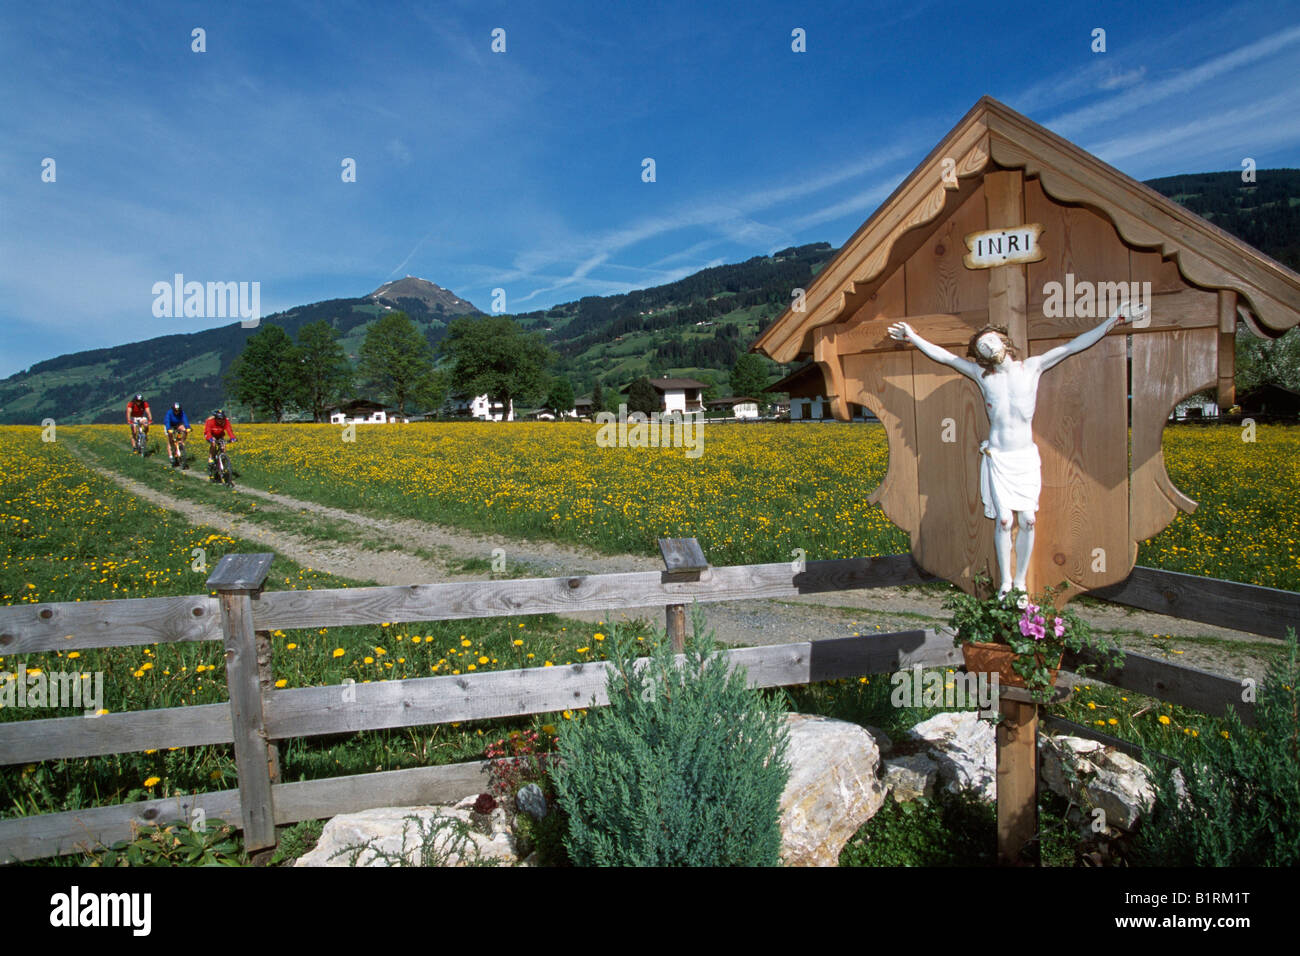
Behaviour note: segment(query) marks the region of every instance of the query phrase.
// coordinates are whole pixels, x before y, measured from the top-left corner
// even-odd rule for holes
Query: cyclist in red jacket
[[[209,445],[209,454],[208,467],[212,482],[216,482],[221,479],[216,475],[215,460],[217,445],[216,441],[219,436],[225,436],[230,443],[236,442],[231,423],[222,409],[216,409],[204,424],[204,436]]]
[[[131,448],[133,453],[139,453],[136,447],[137,419],[144,419],[144,425],[145,429],[152,425],[152,417],[150,407],[142,394],[137,394],[126,404],[126,422],[130,428],[131,438]]]

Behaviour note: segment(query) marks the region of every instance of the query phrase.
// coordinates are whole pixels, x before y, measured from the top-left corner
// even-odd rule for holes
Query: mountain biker
[[[147,422],[146,428],[152,424],[152,416],[149,404],[144,398],[142,394],[137,393],[126,405],[126,420],[131,432],[131,448],[133,453],[139,453],[136,446],[137,426],[135,420],[143,417]]]
[[[168,441],[169,460],[174,468],[182,464],[179,443],[185,440],[191,430],[187,416],[179,402],[175,402],[169,408],[164,418],[164,427],[167,433]]]
[[[211,481],[218,482],[222,479],[216,474],[215,458],[217,450],[217,437],[224,435],[232,444],[236,441],[231,423],[222,409],[215,409],[204,425],[204,436],[209,445],[209,454],[208,465]]]

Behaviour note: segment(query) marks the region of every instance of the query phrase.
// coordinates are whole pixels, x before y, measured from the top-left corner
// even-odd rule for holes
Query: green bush
[[[1204,751],[1184,758],[1181,769],[1186,795],[1180,799],[1171,767],[1157,774],[1158,799],[1154,813],[1140,828],[1130,858],[1140,865],[1181,866],[1291,866],[1300,863],[1300,668],[1295,631],[1290,630],[1286,650],[1271,662],[1257,700],[1257,728],[1245,728],[1234,710],[1229,710],[1227,735],[1206,736]]]
[[[565,845],[573,865],[706,866],[779,865],[778,804],[789,773],[784,757],[788,741],[781,706],[768,706],[762,692],[748,688],[740,668],[729,674],[725,656],[714,652],[712,634],[688,642],[682,663],[675,660],[668,642],[660,636],[659,649],[649,659],[635,660],[635,644],[611,629],[611,667],[607,688],[610,704],[562,726],[560,737],[561,764],[554,772],[556,791],[570,821]],[[702,634],[702,621],[696,617],[695,635]]]

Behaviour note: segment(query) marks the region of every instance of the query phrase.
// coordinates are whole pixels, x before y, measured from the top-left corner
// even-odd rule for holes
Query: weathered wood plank
[[[1136,653],[1126,651],[1122,666],[1115,668],[1092,653],[1078,654],[1066,653],[1062,667],[1073,671],[1082,661],[1098,665],[1088,675],[1101,682],[1128,689],[1175,704],[1188,707],[1211,716],[1224,716],[1229,705],[1233,706],[1247,727],[1255,724],[1254,703],[1242,703],[1243,684],[1241,678],[1220,675]]]
[[[110,845],[117,841],[132,838],[132,827],[166,824],[178,820],[191,824],[197,823],[194,810],[201,810],[207,827],[218,826],[220,820],[239,826],[239,790],[227,790],[194,795],[189,795],[79,810],[0,820],[0,864],[84,852],[98,845]]]
[[[201,808],[208,828],[224,822],[241,829],[238,789],[29,817],[0,820],[0,864],[80,852],[99,844],[108,845],[131,836],[131,826],[171,823],[176,820],[195,823],[194,811]],[[384,806],[418,806],[452,802],[485,789],[487,760],[281,784],[273,788],[278,826]]]
[[[667,572],[681,572],[702,571],[710,567],[698,541],[694,537],[678,539],[657,539]]]
[[[1089,595],[1115,603],[1168,615],[1174,617],[1285,640],[1288,626],[1300,631],[1300,593],[1144,567],[1136,567],[1125,581],[1099,589]]]
[[[355,775],[277,785],[274,789],[277,824],[282,825],[386,806],[422,806],[453,802],[488,789],[487,760],[474,762]]]
[[[275,846],[272,776],[273,757],[270,751],[263,713],[263,699],[259,681],[258,651],[253,622],[252,599],[247,590],[221,592],[227,680],[236,763],[241,797],[241,811],[247,850],[258,850]]]
[[[1126,342],[1123,336],[1108,336],[1088,350],[1067,359],[1042,377],[1033,431],[1042,462],[1042,489],[1028,583],[1030,594],[1066,581],[1086,589],[1122,580],[1131,567],[1132,546],[1128,518],[1128,416]],[[1061,339],[1032,342],[1031,354],[1039,355],[1069,340]]]
[[[12,605],[0,607],[0,653],[5,656],[53,650],[69,651],[96,648],[222,639],[217,599],[204,594],[176,597]]]
[[[1011,700],[1004,697],[999,700],[999,710],[1003,718],[996,726],[997,847],[999,865],[1020,865],[1025,847],[1037,836],[1037,789],[1038,767],[1037,752],[1038,708],[1036,704]]]
[[[1013,343],[1022,356],[1028,349],[1028,299],[1026,266],[1011,264],[988,269],[988,309],[991,325],[1005,326]],[[986,173],[984,180],[987,229],[1013,228],[1025,224],[1025,186],[1020,169]]]
[[[1130,530],[1134,541],[1140,542],[1153,537],[1165,528],[1180,510],[1191,512],[1197,505],[1173,485],[1165,469],[1161,439],[1168,415],[1182,398],[1217,384],[1217,327],[1163,332],[1152,335],[1133,336],[1131,340],[1131,378]]]
[[[270,570],[270,565],[274,555],[270,553],[256,553],[252,554],[228,554],[223,556],[207,581],[208,590],[223,591],[257,591],[261,589]]]
[[[1099,731],[1093,728],[1053,715],[1044,715],[1041,722],[1045,729],[1044,732],[1053,735],[1075,736],[1100,742],[1138,760],[1143,760],[1148,754],[1141,746]],[[1150,752],[1167,763],[1177,763],[1170,756],[1156,752]]]
[[[230,743],[233,739],[229,705],[221,703],[109,714],[93,718],[81,716],[0,722],[0,765],[93,756],[105,754],[138,752],[142,750]]]
[[[810,642],[809,682],[816,682],[904,671],[918,664],[924,667],[959,666],[964,661],[960,649],[954,645],[951,632],[929,629],[850,637],[822,639]]]
[[[602,705],[606,703],[607,662],[548,668],[530,668],[465,675],[281,690],[268,699],[265,710],[268,735],[274,738],[294,737],[506,717]],[[781,686],[808,682],[810,643],[800,643],[726,651],[730,667],[744,666],[751,686]]]
[[[790,562],[711,568],[701,573],[698,581],[664,581],[662,572],[636,572],[579,577],[470,582],[325,590],[264,592],[253,607],[257,630],[312,628],[388,622],[392,623],[661,606],[670,604],[789,597],[803,594],[914,583],[930,580],[905,554],[866,558],[807,562],[803,571],[794,571]]]

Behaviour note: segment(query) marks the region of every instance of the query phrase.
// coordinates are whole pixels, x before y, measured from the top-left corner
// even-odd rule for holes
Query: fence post
[[[278,776],[278,752],[266,738],[263,710],[262,675],[270,676],[270,643],[268,634],[262,642],[254,630],[253,601],[261,592],[273,555],[269,554],[224,555],[207,582],[208,588],[217,592],[221,606],[227,677],[245,844],[246,850],[255,851],[275,847],[275,818],[272,794],[273,776]]]
[[[662,576],[663,582],[699,581],[710,567],[696,538],[681,539],[659,539],[659,545],[666,569]],[[671,641],[674,652],[684,651],[685,631],[685,604],[675,603],[666,606],[666,633]]]

